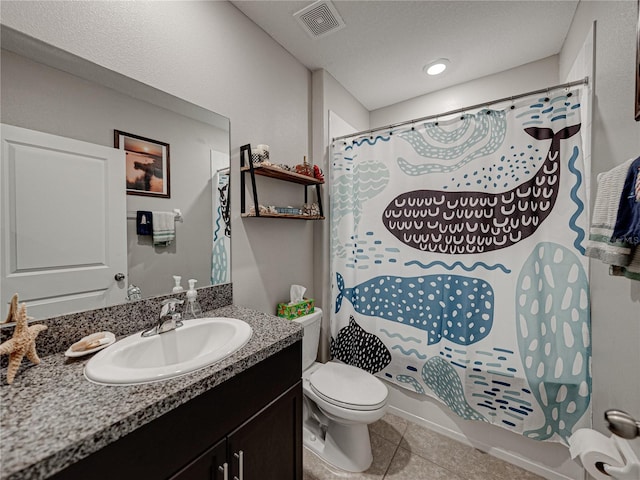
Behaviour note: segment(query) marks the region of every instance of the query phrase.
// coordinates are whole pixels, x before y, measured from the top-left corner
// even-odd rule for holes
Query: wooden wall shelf
[[[324,220],[324,217],[320,187],[324,182],[313,177],[289,171],[273,166],[268,166],[257,164],[254,165],[251,159],[251,145],[249,144],[240,147],[241,198],[241,218],[279,218],[305,220]],[[308,187],[315,187],[319,211],[320,215],[278,214],[269,213],[265,214],[259,212],[259,206],[256,180],[255,176],[263,176],[291,183],[302,185],[304,188],[304,203],[308,203]],[[256,213],[251,215],[248,212],[246,206],[245,177],[246,173],[250,175],[254,209]]]
[[[269,214],[261,213],[259,216],[247,214],[242,214],[241,217],[244,218],[277,218],[290,219],[313,220],[323,220],[326,218],[323,216],[299,215],[287,214]]]
[[[284,169],[272,166],[253,165],[253,168],[255,175],[259,175],[304,185],[314,185],[323,184],[325,182],[312,177],[285,170]],[[242,172],[248,172],[252,169],[246,165],[240,168]]]

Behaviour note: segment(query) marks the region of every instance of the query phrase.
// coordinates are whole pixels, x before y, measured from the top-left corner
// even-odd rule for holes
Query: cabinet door
[[[302,389],[300,381],[296,385],[228,436],[229,460],[232,465],[230,479],[237,478],[241,480],[302,480]]]
[[[226,459],[226,454],[227,440],[223,439],[201,455],[169,479],[172,480],[225,480],[231,478],[229,474],[225,479],[224,470]],[[227,468],[231,467],[227,463]]]

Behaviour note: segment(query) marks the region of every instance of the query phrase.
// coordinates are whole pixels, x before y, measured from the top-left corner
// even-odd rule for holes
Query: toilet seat
[[[384,406],[387,400],[388,390],[382,382],[371,374],[353,366],[332,362],[328,362],[313,372],[309,377],[310,386],[313,392],[328,403],[347,409],[362,411],[376,410]]]

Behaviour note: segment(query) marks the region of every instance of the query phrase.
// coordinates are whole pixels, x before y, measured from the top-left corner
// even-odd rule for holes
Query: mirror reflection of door
[[[2,146],[0,194],[2,233],[0,237],[1,273],[0,279],[1,317],[6,317],[9,301],[14,293],[18,293],[20,302],[27,302],[28,315],[39,318],[103,307],[124,301],[127,284],[126,277],[117,282],[116,275],[127,272],[125,186],[124,181],[124,151],[58,136],[3,124],[1,128]]]
[[[2,31],[0,116],[2,122],[114,148],[114,130],[121,129],[127,132],[171,144],[171,197],[126,195],[127,268],[123,270],[129,283],[139,287],[143,298],[169,294],[174,286],[173,275],[182,275],[184,285],[190,277],[198,280],[197,287],[205,287],[211,284],[214,229],[212,207],[214,192],[211,169],[211,149],[224,156],[229,167],[229,119],[206,109],[72,55],[1,26]],[[176,209],[182,211],[182,220],[176,223],[176,239],[169,248],[154,248],[150,236],[138,236],[136,232],[136,211],[155,211],[170,212]],[[215,271],[213,277],[230,279],[228,272],[230,250],[226,250],[227,262],[222,273]],[[125,295],[113,304],[125,302]],[[9,300],[3,297],[0,302]]]

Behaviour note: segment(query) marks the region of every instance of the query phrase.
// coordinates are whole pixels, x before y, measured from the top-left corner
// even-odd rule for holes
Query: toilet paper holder
[[[632,448],[626,440],[614,435],[613,439],[620,453],[624,456],[625,464],[623,467],[617,467],[599,462],[595,465],[597,469],[617,480],[636,480],[640,478],[640,461],[635,454]]]

